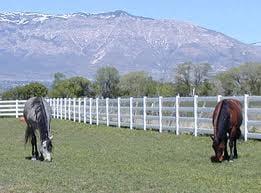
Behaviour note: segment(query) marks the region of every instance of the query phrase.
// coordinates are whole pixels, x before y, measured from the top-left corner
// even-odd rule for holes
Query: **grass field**
[[[211,141],[209,137],[195,137],[188,135],[177,136],[173,134],[148,131],[147,132],[135,130],[92,126],[81,123],[74,123],[69,121],[53,120],[52,124],[54,139],[53,138],[54,147],[53,162],[49,163],[24,159],[31,154],[31,147],[29,143],[25,149],[23,139],[25,126],[16,119],[0,119],[0,193],[10,193],[42,193],[105,192],[133,192],[141,193],[178,192],[247,192],[252,193],[261,191],[261,141],[251,140],[247,142],[240,141],[238,146],[239,158],[232,163],[226,162],[219,164],[212,164],[209,158],[213,153],[211,146]]]

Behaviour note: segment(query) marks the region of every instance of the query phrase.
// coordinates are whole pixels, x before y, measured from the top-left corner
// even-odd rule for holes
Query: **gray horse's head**
[[[52,151],[52,143],[51,139],[52,141],[52,136],[50,137],[46,140],[45,140],[41,143],[41,147],[40,151],[42,155],[44,160],[47,161],[52,161],[51,155]]]

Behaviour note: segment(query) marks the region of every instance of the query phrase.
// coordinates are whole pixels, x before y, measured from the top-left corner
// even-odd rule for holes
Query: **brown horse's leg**
[[[233,152],[234,145],[234,141],[232,137],[230,137],[229,142],[230,152],[230,156],[229,160],[232,161],[233,161],[234,155],[234,150]]]
[[[224,160],[229,160],[229,158],[227,148],[227,138],[225,142],[224,156]]]
[[[237,149],[236,143],[236,139],[235,138],[234,145],[234,158],[237,159],[238,158]]]

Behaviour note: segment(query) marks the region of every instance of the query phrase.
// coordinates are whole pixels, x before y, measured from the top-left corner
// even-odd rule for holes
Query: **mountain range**
[[[173,75],[173,70],[177,64],[185,62],[201,63],[204,62],[211,64],[214,72],[222,71],[246,62],[261,62],[261,46],[246,44],[235,39],[218,32],[198,26],[188,22],[179,21],[172,19],[155,19],[132,15],[124,11],[117,11],[97,14],[77,13],[62,15],[54,15],[24,12],[6,13],[0,13],[0,66],[1,68],[0,79],[11,79],[50,80],[55,72],[61,72],[68,76],[82,75],[90,79],[94,78],[97,69],[103,66],[113,66],[117,68],[120,73],[127,73],[133,71],[144,71],[148,72],[156,79],[160,79],[169,80]]]

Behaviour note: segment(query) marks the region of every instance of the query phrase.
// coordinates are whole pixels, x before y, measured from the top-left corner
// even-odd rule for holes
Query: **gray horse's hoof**
[[[229,162],[233,162],[233,160],[229,160]]]
[[[32,161],[36,161],[37,159],[34,157],[31,158]]]

